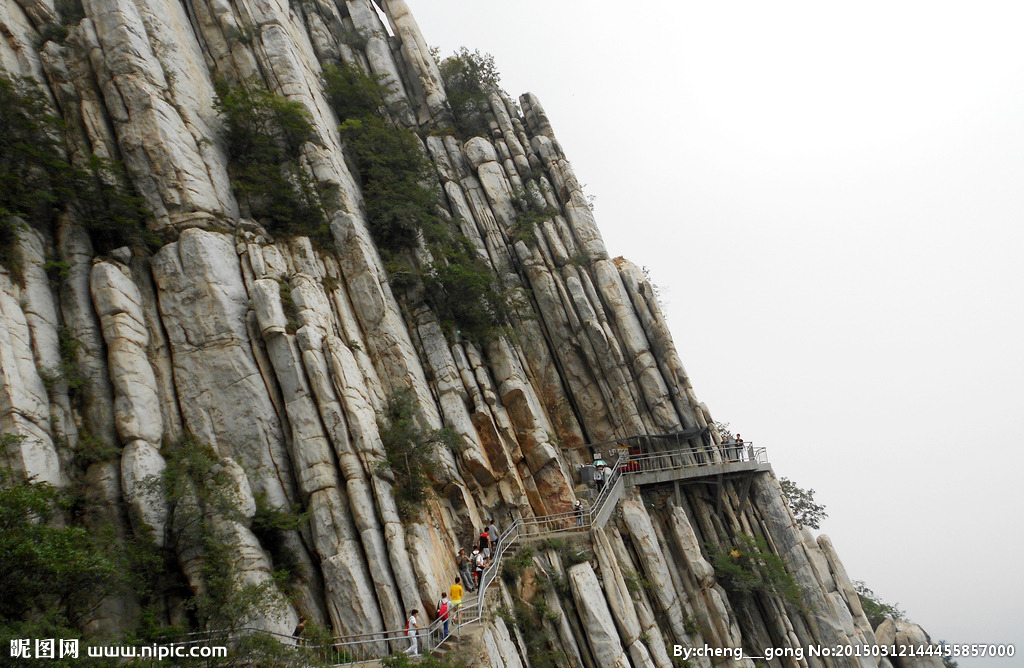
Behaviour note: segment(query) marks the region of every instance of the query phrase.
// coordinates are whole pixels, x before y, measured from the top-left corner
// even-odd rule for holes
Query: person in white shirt
[[[418,628],[418,624],[416,616],[419,612],[419,610],[414,608],[411,612],[406,624],[406,634],[411,640],[410,646],[406,651],[406,653],[412,656],[419,656]]]

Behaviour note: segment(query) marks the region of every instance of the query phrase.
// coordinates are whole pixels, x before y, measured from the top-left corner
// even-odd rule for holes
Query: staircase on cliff
[[[741,490],[741,508],[745,501],[752,476],[772,470],[764,448],[755,448],[753,444],[693,447],[689,441],[695,434],[691,431],[672,434],[638,436],[587,446],[594,459],[614,460],[611,476],[604,482],[591,506],[582,511],[518,519],[502,533],[495,553],[482,577],[477,596],[464,599],[461,624],[450,623],[450,635],[443,636],[443,623],[438,619],[422,631],[419,640],[421,653],[445,652],[448,645],[464,633],[473,633],[485,618],[488,592],[497,581],[503,559],[520,546],[558,536],[584,533],[604,527],[628,486],[637,487],[672,484],[678,489],[681,484],[715,481],[720,482],[727,477],[746,476]],[[407,649],[410,642],[403,630],[376,634],[372,637],[336,638],[332,650],[340,658],[336,665],[357,664]],[[666,450],[654,450],[658,443],[669,441],[676,447]]]

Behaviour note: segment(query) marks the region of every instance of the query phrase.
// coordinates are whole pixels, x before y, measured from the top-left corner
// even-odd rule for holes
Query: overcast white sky
[[[716,417],[769,450],[777,474],[814,489],[831,514],[825,524],[852,578],[863,580],[886,601],[899,604],[938,641],[1015,643],[1024,655],[1024,530],[1022,497],[1024,410],[1024,315],[1024,2],[651,1],[635,4],[589,0],[409,0],[427,40],[447,54],[462,45],[493,53],[510,94],[537,93],[582,182],[596,199],[598,222],[610,251],[646,266],[663,290],[675,340],[698,393]],[[1022,665],[1015,661],[961,660],[961,667]]]

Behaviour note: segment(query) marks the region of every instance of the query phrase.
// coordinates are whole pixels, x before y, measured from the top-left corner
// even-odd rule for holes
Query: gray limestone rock
[[[883,646],[910,647],[918,648],[931,646],[932,642],[927,633],[918,625],[911,622],[886,618],[875,631],[878,643]],[[892,663],[900,668],[942,668],[943,662],[939,656],[902,656]]]
[[[631,662],[627,658],[615,627],[611,612],[603,595],[596,575],[590,564],[586,562],[569,567],[566,571],[572,587],[573,597],[587,637],[588,643],[597,665],[621,668],[629,668]],[[651,665],[649,661],[638,665],[645,667]]]

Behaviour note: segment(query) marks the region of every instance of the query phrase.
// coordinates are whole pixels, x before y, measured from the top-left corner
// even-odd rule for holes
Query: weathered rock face
[[[931,640],[927,633],[918,625],[900,620],[894,620],[890,618],[882,622],[876,630],[876,636],[879,644],[887,646],[915,648],[931,646]],[[942,668],[943,662],[939,656],[912,656],[892,657],[893,668]]]
[[[407,609],[433,610],[438,594],[456,576],[453,555],[492,517],[503,527],[516,518],[568,511],[576,497],[577,445],[639,434],[672,432],[712,422],[690,386],[651,288],[629,261],[609,258],[587,202],[538,99],[490,96],[489,135],[462,141],[442,130],[450,118],[440,72],[404,0],[316,1],[84,0],[84,14],[61,44],[44,38],[61,19],[49,1],[7,0],[0,4],[0,70],[36,79],[68,126],[72,158],[91,153],[121,160],[166,243],[154,254],[123,249],[96,258],[85,231],[67,214],[55,229],[24,228],[19,245],[23,277],[0,268],[0,429],[22,437],[7,454],[7,467],[58,486],[85,484],[93,514],[176,554],[183,580],[197,593],[204,591],[202,546],[182,539],[184,517],[205,512],[214,536],[233,547],[237,583],[273,587],[272,572],[286,562],[293,573],[289,597],[276,596],[254,625],[288,634],[300,613],[345,635],[400,628]],[[590,560],[567,567],[548,549],[549,580],[565,586],[530,588],[532,600],[545,602],[548,644],[573,666],[669,666],[674,645],[745,648],[874,643],[875,639],[850,582],[827,538],[814,541],[796,526],[773,477],[755,480],[750,500],[726,483],[720,511],[703,485],[679,494],[635,494],[622,501],[618,518],[592,537]],[[505,287],[526,297],[512,315],[512,334],[477,343],[446,337],[436,313],[407,295],[396,297],[369,231],[359,188],[319,80],[322,65],[340,62],[356,64],[388,84],[388,111],[396,122],[424,131],[423,151],[435,165],[446,212]],[[241,213],[232,188],[212,81],[253,79],[308,110],[317,141],[303,146],[302,166],[339,195],[330,216],[333,247],[316,249],[308,238],[276,239]],[[376,417],[391,394],[408,390],[427,429],[453,429],[463,447],[438,451],[435,493],[422,514],[401,523]],[[797,610],[772,596],[732,597],[720,586],[706,551],[737,533],[762,536],[785,561],[804,592],[806,608]],[[153,482],[169,467],[169,448],[187,436],[213,448],[237,512],[204,509],[198,490],[172,500]],[[479,665],[518,667],[530,658],[527,638],[498,618],[485,625]],[[308,524],[266,536],[253,523],[258,510],[297,506],[308,511]],[[75,396],[52,371],[62,366],[61,336],[75,340],[88,391]],[[131,601],[108,601],[93,626],[104,633],[121,634],[133,624]],[[775,659],[772,666],[865,666],[870,660]],[[526,205],[550,214],[525,237],[514,230]],[[43,268],[49,258],[66,264],[66,276],[52,286]],[[104,445],[102,461],[81,464],[84,442]],[[180,602],[167,601],[167,621],[180,616]]]

